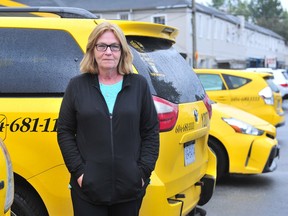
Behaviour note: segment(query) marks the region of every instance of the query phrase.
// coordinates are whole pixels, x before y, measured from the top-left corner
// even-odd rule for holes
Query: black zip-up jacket
[[[60,110],[57,126],[57,136],[59,145],[66,165],[71,175],[70,185],[81,197],[87,201],[99,204],[113,204],[133,200],[138,198],[145,193],[146,187],[149,182],[149,178],[155,166],[159,151],[159,125],[157,114],[149,87],[145,78],[140,75],[134,74],[124,75],[123,80],[122,88],[117,97],[114,107],[113,114],[109,114],[108,107],[100,90],[98,76],[89,73],[85,73],[71,79],[66,89]],[[78,186],[77,179],[84,173],[82,187]],[[142,179],[143,179],[146,185],[142,188]]]

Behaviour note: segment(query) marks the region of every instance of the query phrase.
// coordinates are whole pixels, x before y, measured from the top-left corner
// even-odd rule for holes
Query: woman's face
[[[95,47],[94,49],[94,53],[96,61],[98,65],[99,71],[104,70],[118,69],[117,68],[121,54],[121,46],[119,41],[116,37],[112,31],[106,31],[99,37]],[[106,47],[107,44],[110,47]],[[106,50],[104,49],[107,48]]]

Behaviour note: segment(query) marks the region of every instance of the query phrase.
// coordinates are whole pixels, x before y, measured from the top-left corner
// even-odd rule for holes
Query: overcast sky
[[[280,0],[281,3],[283,8],[287,10],[288,10],[288,0]],[[206,3],[207,3],[211,4],[211,0],[196,0],[197,3],[204,3],[202,4],[207,5]]]

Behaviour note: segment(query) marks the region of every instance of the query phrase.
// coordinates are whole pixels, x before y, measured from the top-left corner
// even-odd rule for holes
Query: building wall
[[[199,49],[199,56],[198,65],[204,67],[208,65],[202,63],[208,58],[210,61],[209,67],[215,67],[217,62],[229,61],[236,61],[235,66],[237,68],[246,66],[245,61],[250,58],[259,58],[263,59],[268,58],[276,58],[280,61],[287,61],[288,49],[283,40],[279,39],[245,28],[244,25],[239,25],[202,13],[198,13],[196,18],[197,26],[197,41]],[[238,65],[241,61],[243,65]]]
[[[247,59],[253,58],[258,59],[275,58],[279,61],[285,62],[286,66],[288,63],[288,49],[283,40],[260,33],[256,31],[244,27],[244,19],[240,17],[240,25],[215,17],[210,14],[196,12],[196,36],[198,56],[197,63],[198,67],[210,67],[208,68],[218,67],[220,63],[229,63],[231,68],[245,68],[247,64]],[[192,67],[192,24],[191,20],[192,16],[191,9],[182,7],[184,8],[162,9],[156,10],[124,11],[116,13],[102,13],[100,17],[110,19],[119,19],[121,13],[129,13],[129,17],[131,20],[153,22],[153,16],[165,16],[166,24],[178,28],[179,34],[177,38],[175,47],[179,52],[187,55],[187,60]]]

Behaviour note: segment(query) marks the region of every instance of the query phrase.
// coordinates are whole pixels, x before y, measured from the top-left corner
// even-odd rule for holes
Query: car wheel
[[[11,208],[11,215],[24,216],[48,216],[48,213],[43,205],[43,204],[33,192],[24,188],[15,186],[15,190],[14,197],[14,201]]]
[[[223,178],[227,173],[228,175],[228,170],[229,162],[227,156],[226,151],[222,145],[219,141],[214,139],[210,137],[209,136],[208,144],[209,146],[215,154],[217,159],[217,181],[218,181]]]

